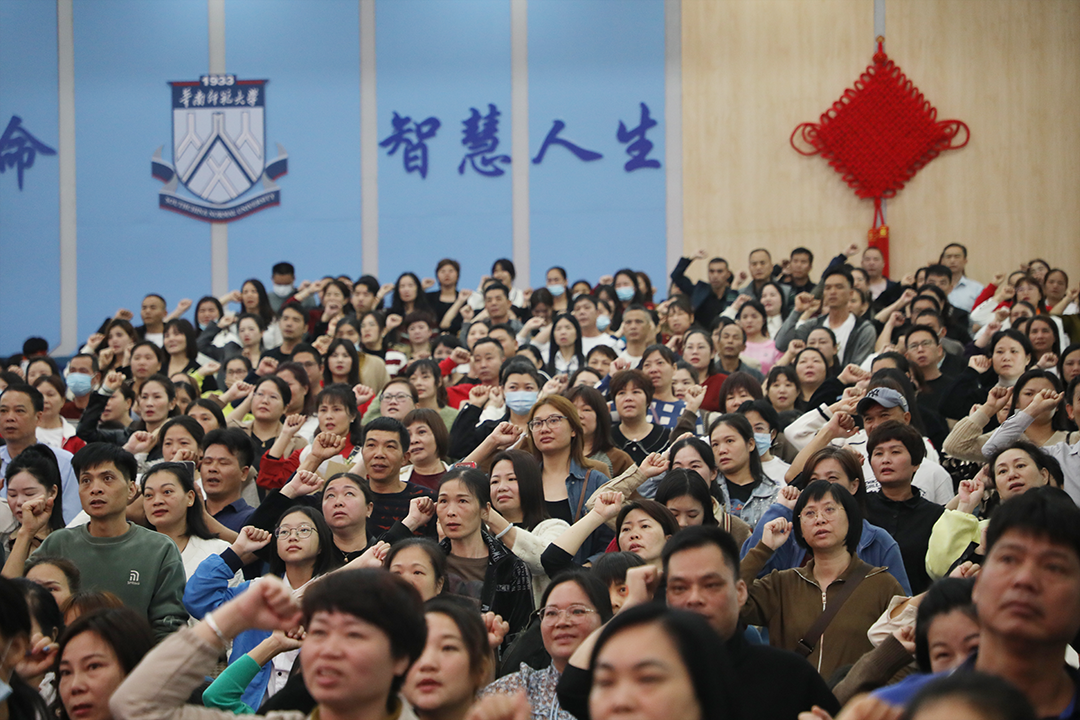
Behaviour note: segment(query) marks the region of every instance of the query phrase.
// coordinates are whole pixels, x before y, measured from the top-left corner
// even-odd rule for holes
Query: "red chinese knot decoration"
[[[821,117],[819,123],[801,123],[793,132],[790,141],[794,149],[804,155],[822,155],[859,197],[875,199],[874,223],[868,234],[869,244],[882,250],[888,274],[888,226],[884,224],[882,199],[893,197],[919,170],[945,150],[960,148],[967,144],[970,136],[968,127],[960,120],[937,120],[937,111],[883,50],[883,38],[878,38],[878,51],[873,58],[873,62],[858,79]]]

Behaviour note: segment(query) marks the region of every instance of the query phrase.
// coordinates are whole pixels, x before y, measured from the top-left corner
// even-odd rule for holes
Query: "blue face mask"
[[[634,288],[632,287],[623,286],[623,287],[616,288],[616,294],[619,300],[625,302],[633,299],[635,292]]]
[[[548,291],[552,294],[553,297],[558,297],[564,294],[566,290],[565,286],[557,284],[550,284],[546,286]]]
[[[771,433],[754,433],[753,437],[756,445],[759,456],[762,456],[768,452],[771,446]]]
[[[68,387],[72,392],[75,397],[83,397],[89,394],[92,389],[92,377],[83,373],[72,372],[66,378]]]
[[[510,391],[505,393],[505,400],[507,405],[514,414],[521,415],[527,415],[538,399],[538,391]]]
[[[602,332],[606,330],[610,325],[610,317],[605,315],[601,315],[597,317],[596,324],[598,330]]]

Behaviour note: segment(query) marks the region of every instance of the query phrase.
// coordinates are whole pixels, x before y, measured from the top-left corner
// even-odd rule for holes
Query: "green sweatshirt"
[[[181,556],[174,542],[167,536],[130,523],[129,530],[121,536],[109,538],[91,537],[87,525],[53,531],[34,554],[65,557],[74,562],[81,572],[83,590],[108,591],[118,596],[127,607],[145,614],[158,640],[182,627],[188,618],[182,602],[185,585],[185,574]]]

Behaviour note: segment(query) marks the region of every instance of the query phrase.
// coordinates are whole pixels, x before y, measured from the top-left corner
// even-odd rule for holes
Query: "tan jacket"
[[[749,597],[742,609],[741,618],[749,624],[768,626],[771,645],[793,651],[827,606],[828,600],[840,592],[840,584],[858,573],[866,577],[825,630],[813,651],[807,659],[826,680],[839,667],[854,663],[873,648],[867,637],[867,631],[886,609],[893,596],[905,594],[897,580],[882,567],[874,568],[854,556],[846,571],[823,592],[813,575],[813,559],[804,567],[774,571],[762,578],[756,578],[774,552],[762,541],[741,560],[741,576],[749,588]]]
[[[298,711],[273,711],[264,716],[254,715],[238,715],[225,711],[186,704],[191,693],[204,682],[204,677],[214,670],[220,650],[197,637],[191,628],[186,628],[170,636],[145,656],[111,697],[110,706],[114,720],[230,720],[238,718],[266,718],[276,720],[293,720],[318,719],[318,708],[310,716]],[[390,720],[418,720],[413,710],[405,700],[399,700],[399,710]]]

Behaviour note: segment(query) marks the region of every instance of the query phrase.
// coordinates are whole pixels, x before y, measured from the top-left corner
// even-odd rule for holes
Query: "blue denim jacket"
[[[585,468],[573,460],[570,461],[570,473],[566,480],[566,486],[569,504],[574,523],[588,512],[584,502],[610,479],[599,471]],[[600,527],[594,531],[583,544],[573,559],[581,566],[592,557],[604,552],[615,534],[605,524]],[[584,492],[584,501],[581,499]]]
[[[761,482],[753,491],[750,498],[739,513],[732,512],[732,504],[725,479],[720,475],[717,479],[717,484],[723,493],[725,509],[732,514],[737,516],[753,528],[757,526],[761,517],[773,503],[781,485],[767,476],[763,476]]]

